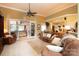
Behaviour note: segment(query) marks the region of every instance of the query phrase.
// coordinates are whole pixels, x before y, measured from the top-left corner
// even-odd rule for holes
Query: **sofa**
[[[39,38],[44,41],[48,43],[50,43],[52,41],[50,40],[53,34],[48,32],[42,32],[40,33],[39,34]]]
[[[4,47],[3,42],[1,37],[0,39],[0,54],[1,54]]]
[[[4,40],[4,44],[11,44],[15,42],[16,42],[17,37],[15,32],[11,32],[11,34],[7,33],[5,33],[3,40]]]
[[[41,50],[41,55],[44,56],[79,56],[79,40],[74,38],[70,38],[72,39],[68,38],[62,42],[62,44],[63,50],[60,52],[56,52],[52,51],[47,48],[43,48],[42,52]]]
[[[63,32],[42,32],[40,33],[39,34],[39,38],[44,41],[48,43],[51,43],[55,36],[56,37],[61,39],[65,33]]]

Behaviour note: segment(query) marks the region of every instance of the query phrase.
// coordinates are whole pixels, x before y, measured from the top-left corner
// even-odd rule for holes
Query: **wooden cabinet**
[[[4,17],[0,15],[0,37],[1,39],[4,35]]]
[[[3,43],[4,31],[4,17],[0,15],[0,54],[2,52],[3,48]]]
[[[0,39],[0,55],[3,49],[2,39]]]

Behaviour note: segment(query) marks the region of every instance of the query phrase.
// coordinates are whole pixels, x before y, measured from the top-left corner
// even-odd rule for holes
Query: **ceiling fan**
[[[34,14],[38,14],[36,12],[32,12],[30,8],[30,2],[29,5],[29,9],[27,13],[27,17],[28,15],[30,17],[36,15]]]

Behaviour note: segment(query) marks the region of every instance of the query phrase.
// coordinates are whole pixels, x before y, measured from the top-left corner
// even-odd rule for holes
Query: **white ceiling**
[[[38,14],[46,17],[47,16],[62,10],[73,6],[77,4],[73,3],[32,3],[30,4],[31,6],[31,10],[38,13]],[[28,10],[28,3],[0,3],[0,6],[3,7],[12,9],[24,12],[27,12]]]

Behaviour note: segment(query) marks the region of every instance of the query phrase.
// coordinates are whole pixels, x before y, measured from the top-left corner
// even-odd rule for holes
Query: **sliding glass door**
[[[32,38],[36,37],[36,28],[35,30],[36,26],[36,22],[34,21],[30,21],[30,37]]]
[[[21,37],[25,37],[32,38],[36,37],[36,22],[34,21],[25,21],[21,20],[17,21],[13,20],[10,20],[10,34],[12,32],[16,32],[17,36],[17,38]]]

